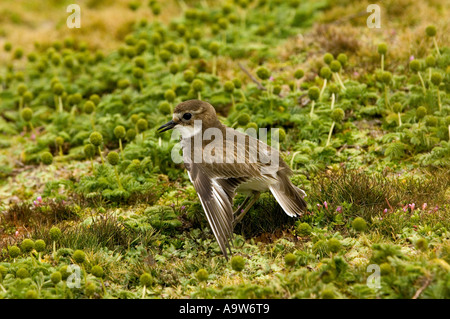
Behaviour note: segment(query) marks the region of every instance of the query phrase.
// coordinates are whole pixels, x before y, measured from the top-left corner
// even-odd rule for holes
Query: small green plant
[[[209,276],[209,275],[208,271],[202,268],[197,271],[195,276],[199,282],[204,282],[208,280]]]
[[[91,281],[85,283],[85,295],[89,297],[92,297],[95,293],[97,291],[97,287],[95,283]]]
[[[421,62],[415,59],[413,60],[411,60],[409,64],[410,70],[417,73],[421,82],[422,86],[423,92],[426,93],[426,89],[425,84],[420,72],[421,68]]]
[[[118,164],[120,159],[118,153],[114,151],[108,152],[107,159],[110,165],[112,165],[114,168],[115,173],[118,185],[120,189],[123,189],[120,179],[120,177],[117,168],[117,164]]]
[[[95,154],[96,150],[95,146],[92,144],[90,143],[85,145],[83,151],[86,157],[90,159],[91,163],[91,170],[93,173],[94,169],[93,158]]]
[[[142,134],[141,135],[142,141],[145,137],[145,132],[148,128],[148,121],[145,119],[139,119],[136,123],[137,132]]]
[[[325,90],[327,83],[327,81],[331,79],[332,75],[331,69],[327,66],[323,66],[325,67],[322,67],[319,74],[324,80],[323,81],[323,85],[321,91],[320,90],[319,100],[321,100],[323,93]]]
[[[97,131],[91,133],[89,139],[90,143],[96,147],[97,147],[98,150],[101,157],[102,164],[104,164],[104,159],[102,153],[102,151],[100,147],[103,142],[103,137],[101,133]]]
[[[57,271],[56,271],[52,273],[50,277],[51,282],[56,286],[60,281],[61,283],[62,277],[62,276],[61,272]]]
[[[284,259],[285,263],[288,268],[292,268],[295,264],[297,260],[297,258],[293,253],[289,253],[285,255]]]
[[[84,276],[85,286],[87,285],[87,277],[85,267],[86,256],[83,250],[75,250],[72,255],[72,260],[73,258],[74,262],[82,266],[82,268]]]
[[[29,271],[25,268],[21,267],[23,268],[19,268],[16,272],[16,277],[22,279],[24,279],[30,277],[30,275]]]
[[[320,90],[318,87],[314,86],[312,87],[310,87],[308,91],[308,97],[309,97],[311,101],[311,105],[310,116],[313,116],[314,112],[315,104],[319,99],[320,95]]]
[[[323,289],[325,290],[322,290],[320,295],[322,299],[336,299],[336,295],[333,290],[327,289]]]
[[[402,124],[401,113],[403,109],[403,105],[399,102],[395,102],[397,103],[394,103],[392,108],[395,114],[396,113],[398,117],[398,125],[399,127],[403,125]]]
[[[332,238],[327,241],[328,249],[329,251],[333,253],[337,253],[341,250],[342,246],[340,241],[339,240],[335,238]]]
[[[231,266],[234,271],[238,272],[242,272],[245,266],[245,260],[242,256],[238,255],[231,257]]]
[[[331,118],[333,121],[329,131],[327,142],[326,141],[326,146],[328,146],[331,140],[332,133],[335,125],[336,123],[340,123],[344,119],[345,113],[343,109],[339,108],[336,108],[332,110],[331,114]]]
[[[296,234],[300,236],[308,236],[310,235],[312,231],[312,227],[307,223],[303,222],[304,223],[299,223],[295,229]]]
[[[201,93],[203,89],[204,85],[203,81],[199,79],[194,79],[191,84],[191,89],[192,87],[193,92],[197,93],[197,99],[200,100],[201,100],[202,97]]]
[[[170,89],[166,90],[166,91],[164,95],[164,97],[168,102],[172,103],[174,102],[176,98],[176,94],[174,90]]]
[[[94,115],[95,109],[95,103],[91,100],[89,100],[85,102],[83,110],[85,113],[89,115],[90,121],[91,122],[92,130],[95,131],[95,119]]]
[[[428,112],[426,108],[427,107],[421,106],[419,106],[416,110],[416,116],[418,120],[420,120],[424,118],[427,114]]]
[[[42,251],[43,253],[46,247],[46,244],[44,240],[40,239],[35,241],[35,249],[38,253],[38,260],[41,261],[41,257]]]
[[[144,77],[145,72],[144,71],[142,68],[138,67],[134,67],[132,70],[132,74],[135,79],[137,79],[140,91],[144,90],[143,89],[143,85],[142,80]]]
[[[385,43],[380,43],[378,46],[378,53],[380,54],[381,58],[381,71],[384,72],[384,68],[385,56],[387,52],[387,44]]]
[[[47,165],[51,165],[53,162],[53,155],[49,152],[43,152],[41,156],[41,160],[43,164]]]
[[[215,77],[217,73],[217,57],[220,49],[220,45],[219,42],[215,41],[214,41],[209,44],[209,50],[213,56],[212,61],[212,73]]]
[[[425,32],[428,37],[432,38],[434,46],[438,55],[438,56],[442,56],[441,55],[436,39],[436,35],[437,31],[435,26],[434,25],[430,25],[426,27]]]
[[[188,69],[183,72],[183,77],[184,81],[188,82],[186,83],[191,83],[195,78],[195,74],[192,70]]]
[[[267,81],[270,77],[271,76],[271,72],[266,67],[262,66],[256,70],[256,73],[257,77],[263,81],[263,83]],[[267,88],[268,95],[270,94],[271,90],[270,88]]]
[[[61,113],[65,110],[64,109],[62,99],[62,95],[64,91],[64,88],[61,83],[57,82],[53,84],[52,89],[55,96],[55,100],[58,101],[54,104],[57,105],[58,105],[58,112]]]
[[[23,95],[23,100],[24,106],[29,105],[30,103],[33,99],[33,93],[29,91],[26,91]]]
[[[337,60],[333,60],[329,65],[330,69],[333,73],[333,75],[343,90],[347,89],[346,88],[343,83],[339,74],[340,71],[342,67],[341,63]]]
[[[81,264],[83,264],[85,262],[86,258],[85,253],[81,250],[77,250],[73,253],[72,257],[76,263]]]
[[[332,53],[327,52],[323,57],[323,62],[324,60],[325,64],[330,65],[331,63],[334,59],[334,57]]]
[[[104,294],[106,295],[106,288],[103,280],[104,272],[102,267],[98,265],[96,265],[91,268],[91,274],[95,276],[95,277],[100,279],[102,286]]]
[[[365,231],[367,227],[367,223],[363,218],[359,217],[356,217],[352,222],[352,227],[355,231],[360,232],[361,232]]]
[[[237,124],[238,124],[243,127],[244,127],[249,123],[251,119],[249,114],[245,113],[242,113],[237,119]]]
[[[431,82],[432,70],[432,68],[436,66],[436,60],[434,56],[432,55],[430,55],[425,59],[425,63],[428,68],[428,81]]]
[[[336,96],[339,92],[339,86],[333,83],[332,82],[329,86],[329,90],[331,94],[331,103],[330,108],[332,111],[334,107],[336,102]]]
[[[126,131],[124,127],[121,125],[119,125],[114,128],[114,135],[119,141],[119,147],[122,158],[123,159],[124,159],[122,141],[126,135]]]
[[[304,77],[304,73],[303,69],[297,69],[294,73],[294,77],[296,81],[295,90],[298,91],[300,90],[300,79]]]
[[[131,128],[127,130],[126,135],[126,139],[130,142],[134,140],[136,136],[136,134],[137,134],[135,129],[133,129]]]
[[[424,238],[418,238],[420,239],[416,240],[415,245],[416,249],[423,251],[426,251],[428,248],[428,241]]]
[[[152,276],[148,273],[144,272],[140,277],[140,283],[143,287],[143,290],[141,299],[144,299],[146,294],[146,289],[152,285],[153,281],[153,280]]]
[[[27,107],[21,111],[21,116],[24,121],[29,125],[32,132],[34,133],[35,131],[33,126],[31,122],[33,114],[33,112],[31,108]]]
[[[341,63],[341,64],[343,68],[347,65],[348,61],[348,57],[345,53],[342,53],[338,54],[338,55],[336,59]]]
[[[59,156],[62,157],[63,155],[62,147],[64,143],[64,138],[60,136],[59,136],[55,139],[55,143],[58,148],[59,152]]]
[[[21,250],[18,246],[14,245],[12,246],[8,246],[8,252],[9,256],[15,260],[15,258],[16,258],[21,254]]]
[[[244,92],[242,88],[242,81],[240,79],[236,78],[234,78],[233,81],[234,86],[240,93],[243,101],[245,102],[247,101],[247,97],[246,97]]]
[[[233,94],[235,90],[235,86],[233,82],[232,81],[228,81],[224,83],[224,91],[230,95],[232,102],[232,107],[234,110],[235,106],[235,101],[234,94]]]

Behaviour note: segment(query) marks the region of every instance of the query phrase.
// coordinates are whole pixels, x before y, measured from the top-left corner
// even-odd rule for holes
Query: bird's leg
[[[248,195],[238,208],[234,211],[233,216],[235,216],[239,215],[239,214],[242,209],[247,203],[251,197],[251,195]]]
[[[248,204],[233,221],[233,227],[234,227],[242,220],[245,215],[259,198],[260,194],[259,192],[255,192],[251,200]],[[246,197],[249,198],[250,198],[250,196]]]

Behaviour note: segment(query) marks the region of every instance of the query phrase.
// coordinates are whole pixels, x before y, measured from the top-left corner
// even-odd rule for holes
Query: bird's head
[[[196,134],[201,130],[215,125],[218,122],[215,109],[212,105],[206,102],[198,100],[188,100],[177,105],[174,110],[172,120],[158,128],[158,134],[174,128],[180,131],[183,138],[189,138]]]

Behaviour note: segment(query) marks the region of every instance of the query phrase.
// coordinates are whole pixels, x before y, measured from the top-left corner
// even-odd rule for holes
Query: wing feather
[[[210,226],[222,252],[227,259],[227,249],[231,252],[230,242],[233,232],[233,225],[232,227],[233,217],[232,204],[227,194],[221,186],[212,179],[208,177],[202,169],[200,165],[192,163],[189,166],[188,174],[196,190]]]

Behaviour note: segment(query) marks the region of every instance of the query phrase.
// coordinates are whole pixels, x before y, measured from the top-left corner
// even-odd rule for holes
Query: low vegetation
[[[383,7],[386,25],[380,32],[366,28],[365,3],[318,1],[202,1],[152,2],[127,1],[127,15],[136,13],[135,23],[119,30],[114,47],[86,42],[86,31],[52,41],[42,40],[25,49],[4,31],[0,73],[0,298],[450,298],[450,46],[443,17],[448,17],[448,8],[405,1],[388,1]],[[170,119],[172,110],[179,102],[197,97],[215,106],[222,122],[237,129],[280,128],[282,156],[295,172],[291,180],[307,192],[308,211],[300,218],[288,218],[270,194],[263,194],[235,230],[232,259],[225,260],[210,230],[195,191],[183,167],[171,160],[171,151],[178,142],[167,133],[156,135],[156,128]],[[421,7],[430,19],[416,20],[411,13]],[[87,1],[90,9],[109,1]],[[115,10],[124,10],[124,1],[119,1]],[[236,196],[237,205],[245,198]]]

